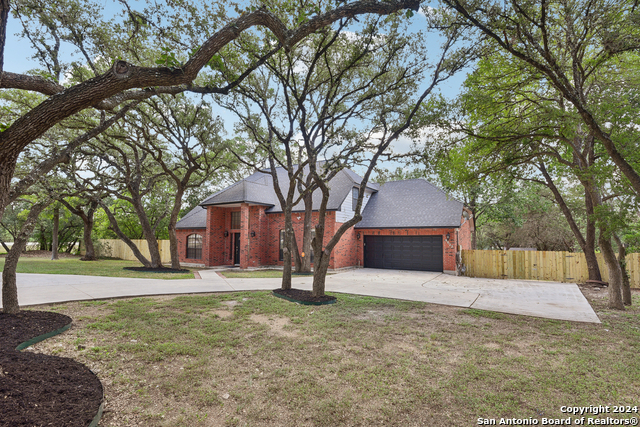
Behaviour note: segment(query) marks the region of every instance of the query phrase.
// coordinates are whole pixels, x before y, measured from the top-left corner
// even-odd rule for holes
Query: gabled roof
[[[381,185],[378,192],[372,195],[362,214],[363,219],[354,228],[401,228],[424,227],[459,227],[461,222],[463,203],[451,198],[439,188],[423,179],[413,179],[402,181],[393,181]]]
[[[184,229],[199,228],[206,229],[206,220],[207,210],[200,206],[197,206],[186,214],[184,216],[176,225],[176,229]]]
[[[257,172],[249,177],[237,182],[205,199],[200,205],[201,206],[230,204],[235,203],[248,203],[272,206],[277,203],[277,198],[274,191],[271,176]]]
[[[355,228],[394,228],[417,227],[460,227],[463,203],[451,198],[441,190],[424,179],[413,179],[382,184],[368,183],[367,188],[373,192],[362,214],[363,219]],[[256,172],[250,176],[210,196],[183,217],[177,224],[177,228],[206,228],[206,205],[227,205],[239,203],[261,204],[269,207],[266,213],[278,213],[282,211],[274,189],[272,176],[268,173]],[[329,182],[330,194],[327,210],[339,210],[345,199],[351,195],[351,189],[360,185],[362,178],[351,170],[343,169]],[[285,194],[288,189],[289,181],[286,171],[282,168],[277,168],[279,184]],[[320,190],[316,190],[313,195],[313,209],[318,210],[322,196]],[[304,202],[293,207],[294,212],[304,211]]]
[[[256,172],[250,176],[216,193],[203,201],[200,205],[203,206],[242,203],[260,204],[270,206],[266,213],[272,213],[283,212],[273,186],[273,178],[270,173]],[[361,177],[351,170],[343,169],[337,173],[329,183],[330,193],[326,210],[339,210],[346,197],[350,195],[351,189],[355,186],[359,186],[362,181]],[[278,182],[283,194],[288,193],[289,181],[288,174],[284,168],[276,168]],[[318,189],[313,194],[313,210],[319,209],[322,198],[322,192]],[[293,211],[304,211],[304,204],[302,201],[293,207]],[[366,187],[376,192],[379,185],[371,183]],[[296,189],[294,199],[299,194]]]

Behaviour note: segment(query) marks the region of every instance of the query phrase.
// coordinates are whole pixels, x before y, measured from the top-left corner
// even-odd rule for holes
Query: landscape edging
[[[59,334],[67,330],[71,327],[72,323],[72,322],[60,328],[55,330],[38,336],[24,342],[18,345],[15,350],[20,351],[25,349],[32,345]],[[101,418],[103,412],[104,406],[104,387],[103,392],[102,401],[95,416],[94,417],[88,427],[97,427]],[[93,371],[91,371],[94,375]]]
[[[45,340],[46,339],[62,333],[70,328],[72,321],[70,323],[60,328],[55,330],[38,336],[30,339],[18,345],[15,350],[20,351],[32,345]]]

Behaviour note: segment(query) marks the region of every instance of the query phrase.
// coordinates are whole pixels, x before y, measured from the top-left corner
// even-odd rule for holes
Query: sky
[[[10,17],[7,30],[7,39],[5,51],[5,70],[18,73],[22,73],[40,66],[32,57],[34,51],[28,41],[16,35],[21,29],[20,23],[16,20]],[[461,86],[466,76],[466,72],[462,71],[455,76],[440,84],[438,90],[447,98],[454,98],[460,91]],[[233,125],[236,120],[233,114],[223,109],[214,112],[221,116],[225,122],[225,128],[227,132],[227,137],[233,137]],[[425,24],[426,18],[422,12],[414,15],[411,19],[411,28],[418,29]],[[394,150],[398,152],[407,151],[412,142],[407,138],[401,138],[394,144]],[[106,16],[113,15],[119,8],[113,0],[102,0],[105,7],[104,11]],[[435,45],[439,44],[441,40],[435,39],[429,45]],[[386,167],[393,169],[400,164],[390,164]],[[69,54],[70,50],[65,53]]]

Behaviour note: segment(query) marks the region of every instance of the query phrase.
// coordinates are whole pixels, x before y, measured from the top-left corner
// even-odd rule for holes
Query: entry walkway
[[[553,282],[485,279],[452,276],[439,273],[372,269],[355,269],[327,276],[326,291],[426,302],[562,320],[601,323],[596,314],[575,284]],[[247,290],[271,290],[279,287],[282,279],[225,279],[212,270],[204,270],[199,272],[202,279],[178,280],[140,279],[67,275],[17,274],[19,302],[23,306],[71,301],[140,296],[240,291]],[[312,276],[293,277],[292,283],[295,288],[311,290]]]

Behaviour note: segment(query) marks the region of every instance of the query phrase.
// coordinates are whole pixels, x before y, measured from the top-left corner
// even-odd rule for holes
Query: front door
[[[240,263],[240,233],[234,233],[234,246],[233,257],[234,265],[239,265]]]

